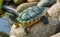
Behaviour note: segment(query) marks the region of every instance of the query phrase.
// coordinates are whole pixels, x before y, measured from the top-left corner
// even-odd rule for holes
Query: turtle
[[[48,24],[49,22],[47,17],[48,15],[48,13],[46,11],[50,8],[44,7],[32,6],[34,7],[30,7],[26,9],[20,13],[19,12],[19,17],[18,15],[17,20],[19,24],[15,23],[17,24],[15,24],[17,28],[20,26],[22,26],[23,27],[25,32],[28,34],[29,33],[29,29],[28,28],[32,26],[36,23],[40,22],[40,21],[44,24]]]

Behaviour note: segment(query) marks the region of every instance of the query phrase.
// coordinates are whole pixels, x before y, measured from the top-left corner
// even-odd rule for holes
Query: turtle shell
[[[22,12],[20,13],[17,19],[20,23],[27,23],[32,22],[37,19],[40,18],[46,14],[46,10],[49,9],[47,7],[43,7],[33,6],[34,7],[30,7],[26,9]]]

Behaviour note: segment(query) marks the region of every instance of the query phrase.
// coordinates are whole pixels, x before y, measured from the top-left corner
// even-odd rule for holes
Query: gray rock
[[[59,20],[60,22],[60,3],[56,2],[58,3],[56,3],[50,7],[47,11],[52,18],[55,18]]]
[[[14,0],[12,1],[16,4],[20,4],[26,1],[27,0]]]
[[[60,32],[56,34],[51,36],[52,37],[60,37]]]
[[[40,22],[30,28],[30,32],[29,33],[26,37],[49,37],[54,34],[60,31],[60,24],[58,20],[56,19],[54,19],[50,17],[47,19],[49,19],[49,23],[46,25]],[[24,31],[22,27],[16,28],[16,25],[14,24],[11,29],[10,36],[11,37],[23,37],[24,33]]]
[[[46,25],[41,23],[40,21],[38,24],[37,24],[31,27],[30,34],[29,32],[28,37],[48,37],[60,31],[59,27],[60,29],[60,26],[59,21],[55,19],[51,18],[49,18],[49,24]]]
[[[18,6],[16,10],[20,12],[21,12],[29,7],[35,6],[39,3],[37,2],[33,2],[29,3],[24,3]]]
[[[57,2],[60,2],[60,0],[57,0]]]
[[[41,0],[37,5],[37,6],[42,7],[42,6],[47,7],[52,6],[55,2],[56,4],[56,0]]]

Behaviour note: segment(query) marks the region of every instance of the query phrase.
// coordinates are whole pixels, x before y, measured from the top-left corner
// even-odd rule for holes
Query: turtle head
[[[5,15],[6,16],[9,18],[9,21],[13,21],[12,22],[17,24],[15,24],[17,28],[19,25],[19,23],[15,16],[13,14],[6,12]]]

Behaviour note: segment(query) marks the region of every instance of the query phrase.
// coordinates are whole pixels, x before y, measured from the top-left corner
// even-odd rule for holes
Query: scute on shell
[[[25,22],[26,24],[28,20],[30,22],[31,22],[37,19],[38,18],[40,18],[45,15],[45,14],[48,9],[47,7],[43,7],[33,6],[34,7],[30,7],[26,9],[22,12],[20,14],[17,19],[18,21],[22,23],[22,22],[27,21]]]

